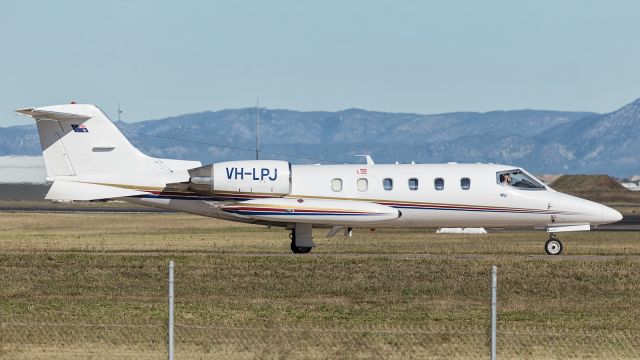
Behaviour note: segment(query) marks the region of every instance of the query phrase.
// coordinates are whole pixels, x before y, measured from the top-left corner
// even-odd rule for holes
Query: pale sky
[[[608,112],[640,97],[640,2],[571,0],[553,1],[334,1],[112,1],[7,1],[0,6],[0,127],[29,122],[13,115],[14,108],[72,102],[95,103],[114,118],[118,101],[122,104],[125,121],[137,121],[208,110],[254,106],[257,96],[264,107],[300,110],[338,110],[354,107],[380,111],[428,113],[522,109],[578,110]]]

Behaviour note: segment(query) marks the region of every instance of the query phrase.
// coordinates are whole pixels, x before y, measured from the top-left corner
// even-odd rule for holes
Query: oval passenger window
[[[466,178],[461,178],[460,182],[462,190],[469,190],[470,188],[470,179],[465,177]]]
[[[419,184],[418,179],[414,178],[412,178],[408,180],[408,185],[410,190],[414,191],[418,189]]]
[[[340,192],[342,189],[342,180],[338,178],[334,178],[336,179],[332,179],[331,183],[331,187],[334,192]]]
[[[363,192],[368,190],[368,180],[365,178],[361,178],[357,180],[357,187],[358,191]]]
[[[385,178],[383,181],[383,186],[384,190],[385,190],[389,191],[393,189],[393,180],[389,178]]]

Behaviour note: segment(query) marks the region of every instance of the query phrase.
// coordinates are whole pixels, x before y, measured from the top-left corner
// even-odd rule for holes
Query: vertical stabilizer
[[[142,173],[157,172],[163,170],[162,163],[144,154],[134,147],[100,109],[93,105],[75,104],[69,104],[35,108],[18,109],[17,112],[33,117],[36,121],[48,178],[52,180],[59,177],[125,173]]]

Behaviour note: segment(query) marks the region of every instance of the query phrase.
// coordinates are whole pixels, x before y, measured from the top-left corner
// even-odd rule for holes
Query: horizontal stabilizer
[[[148,193],[142,191],[120,188],[106,185],[58,180],[54,182],[46,196],[45,199],[54,200],[98,200],[124,197],[142,195],[148,195]]]
[[[16,112],[32,117],[36,119],[47,119],[61,121],[67,120],[70,121],[80,121],[87,120],[91,118],[91,116],[82,115],[78,114],[61,112],[47,110],[43,110],[31,107],[32,108],[25,108],[16,110]]]

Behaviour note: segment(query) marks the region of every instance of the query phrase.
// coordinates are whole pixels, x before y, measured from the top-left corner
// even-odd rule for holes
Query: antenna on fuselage
[[[117,119],[119,123],[121,120],[121,115],[123,112],[121,109],[120,104],[118,101],[117,106]]]
[[[373,165],[375,164],[371,156],[366,154],[364,155],[353,155],[359,157],[364,157],[366,160],[367,165]]]
[[[255,150],[256,160],[259,160],[259,98],[257,98],[256,101],[256,122],[255,126],[256,130],[255,129],[256,134],[255,143]]]

